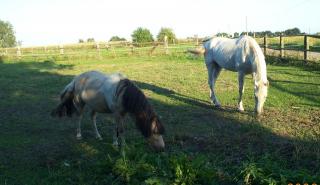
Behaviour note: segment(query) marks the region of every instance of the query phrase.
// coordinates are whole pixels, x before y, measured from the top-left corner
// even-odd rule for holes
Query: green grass
[[[223,71],[217,83],[216,93],[223,106],[223,110],[214,109],[209,100],[206,68],[201,58],[193,58],[182,56],[160,56],[113,57],[99,60],[91,58],[83,59],[68,57],[45,60],[40,59],[4,60],[0,64],[0,184],[209,184],[279,184],[313,182],[320,184],[320,69],[302,66],[279,65],[271,59],[268,60],[268,73],[270,84],[269,94],[265,107],[265,112],[262,117],[256,118],[253,113],[254,102],[253,97],[253,82],[250,76],[246,77],[244,104],[246,112],[238,114],[236,107],[238,93],[236,72]],[[125,74],[141,88],[150,100],[166,127],[166,151],[161,153],[155,153],[150,150],[130,119],[126,120],[126,138],[127,146],[125,155],[121,155],[117,148],[112,147],[112,135],[113,125],[111,116],[102,114],[98,115],[98,126],[104,141],[95,140],[91,123],[87,115],[83,122],[83,141],[77,141],[75,136],[76,118],[55,119],[49,116],[51,110],[58,102],[58,94],[74,76],[87,70],[98,70],[108,73],[117,71]]]

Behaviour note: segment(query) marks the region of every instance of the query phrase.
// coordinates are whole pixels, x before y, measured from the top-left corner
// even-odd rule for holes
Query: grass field
[[[301,66],[279,65],[272,59],[268,59],[268,73],[270,83],[269,94],[265,107],[265,112],[262,117],[256,118],[253,113],[254,102],[253,93],[253,83],[250,76],[246,77],[244,104],[246,112],[240,113],[236,111],[237,93],[237,73],[223,71],[217,83],[216,93],[223,106],[222,110],[214,109],[209,100],[206,69],[202,58],[163,56],[152,57],[140,56],[103,59],[45,60],[5,60],[0,63],[0,184],[125,184],[243,184],[259,184],[316,183],[320,185],[320,69]],[[98,70],[108,73],[117,71],[125,74],[141,88],[150,100],[166,127],[166,150],[161,153],[155,153],[150,150],[130,119],[128,117],[125,131],[127,146],[125,155],[120,155],[118,149],[112,146],[112,136],[113,124],[110,116],[102,114],[98,115],[98,127],[103,138],[102,142],[95,139],[91,123],[88,114],[83,122],[83,141],[76,140],[76,118],[68,119],[50,118],[50,111],[58,102],[59,93],[74,76],[87,70]]]

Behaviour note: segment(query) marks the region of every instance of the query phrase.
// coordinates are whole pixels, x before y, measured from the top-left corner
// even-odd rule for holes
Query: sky
[[[80,39],[94,38],[97,41],[106,41],[116,35],[131,40],[131,35],[134,30],[139,27],[143,27],[149,29],[155,38],[162,26],[172,28],[178,38],[184,38],[196,35],[200,37],[211,36],[219,32],[226,32],[230,33],[246,31],[246,16],[248,31],[262,31],[266,30],[277,31],[282,31],[289,28],[298,27],[302,32],[313,33],[320,32],[320,0],[314,0],[198,0],[90,0],[0,0],[0,20],[4,21],[8,21],[13,25],[16,35],[18,41],[22,41],[22,46],[32,46],[76,43]]]

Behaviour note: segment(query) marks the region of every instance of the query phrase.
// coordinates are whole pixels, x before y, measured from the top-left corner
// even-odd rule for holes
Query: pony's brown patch
[[[117,93],[118,95],[123,94],[122,97],[122,104],[125,110],[125,111],[130,113],[135,117],[136,125],[141,132],[145,137],[149,137],[153,134],[163,134],[164,132],[164,127],[161,123],[158,117],[154,111],[152,107],[143,93],[134,83],[127,79],[124,79],[119,82]]]

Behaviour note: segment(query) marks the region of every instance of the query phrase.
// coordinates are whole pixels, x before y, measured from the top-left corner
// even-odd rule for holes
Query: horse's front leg
[[[244,80],[245,74],[241,72],[239,72],[238,75],[239,91],[239,96],[238,105],[238,109],[240,112],[244,111],[242,100],[242,98],[244,91]]]
[[[123,118],[121,115],[115,115],[115,125],[116,127],[114,132],[113,141],[113,145],[115,146],[119,146],[121,147],[125,145],[124,133]],[[120,145],[118,141],[118,140],[120,136]]]
[[[221,71],[221,68],[213,63],[211,61],[210,63],[206,63],[207,68],[208,72],[208,82],[210,90],[210,97],[211,99],[213,104],[217,107],[221,107],[221,105],[220,103],[215,95],[215,87],[216,81]]]
[[[76,110],[77,108],[78,114],[79,115],[78,118],[79,118],[78,121],[78,125],[76,138],[79,140],[83,139],[82,138],[81,129],[81,123],[83,115],[84,107],[84,106],[76,104],[77,103],[74,103]]]
[[[91,117],[93,125],[93,127],[95,134],[96,139],[102,140],[102,138],[97,128],[96,123],[96,112],[94,111],[91,112]]]

